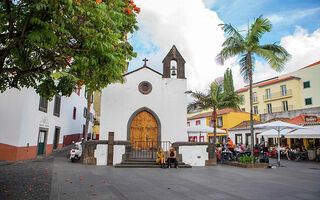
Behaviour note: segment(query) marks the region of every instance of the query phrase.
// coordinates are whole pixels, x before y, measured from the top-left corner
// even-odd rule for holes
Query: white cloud
[[[227,67],[232,67],[234,82],[236,89],[243,87],[245,84],[240,74],[240,68],[236,58],[229,59],[224,66],[220,66],[215,63],[215,57],[221,49],[221,44],[225,39],[223,31],[217,25],[224,22],[219,19],[215,12],[206,8],[204,2],[200,0],[164,0],[156,2],[152,0],[136,0],[137,5],[141,8],[141,12],[138,16],[138,20],[140,29],[137,33],[140,47],[148,51],[140,51],[139,57],[130,63],[130,69],[141,67],[143,63],[141,60],[145,57],[149,58],[148,66],[162,72],[162,60],[174,43],[186,61],[186,74],[188,82],[188,89],[197,90],[203,90],[207,89],[209,84],[216,78],[223,75]],[[281,38],[281,45],[285,47],[292,56],[291,60],[287,64],[285,69],[281,74],[293,71],[320,60],[318,52],[320,48],[320,29],[310,33],[298,26],[295,32],[291,35]],[[257,61],[254,76],[254,82],[280,75],[263,62]]]
[[[256,63],[256,72],[254,75],[254,81],[259,81],[290,72],[295,71],[303,67],[311,64],[320,60],[319,50],[320,48],[320,29],[315,30],[313,33],[308,33],[308,31],[300,27],[296,27],[295,32],[291,35],[286,36],[282,38],[280,43],[291,55],[291,59],[287,63],[283,72],[282,73],[278,73],[273,70],[271,70],[269,66],[265,63],[259,62]]]
[[[129,65],[141,63],[137,66],[139,67],[142,65],[140,60],[143,56],[147,56],[150,61],[148,65],[158,70],[162,67],[162,60],[174,43],[186,61],[186,74],[188,81],[188,89],[204,90],[216,77],[222,76],[228,65],[220,66],[215,63],[215,57],[221,49],[221,44],[225,39],[224,34],[218,24],[223,23],[218,17],[215,12],[206,8],[203,0],[164,0],[160,1],[148,0],[136,0],[137,5],[141,8],[141,12],[138,17],[138,21],[140,28],[138,35],[139,39],[147,41],[144,44],[146,48],[149,42],[153,43],[158,49],[156,52],[152,52],[146,55],[143,55]]]
[[[204,4],[207,5],[205,6],[209,8],[214,4],[215,0],[204,0]]]
[[[286,24],[290,24],[297,20],[314,14],[320,11],[320,7],[318,7],[316,8],[306,9],[292,10],[285,12],[274,14],[267,17],[272,23],[273,24],[282,23]]]

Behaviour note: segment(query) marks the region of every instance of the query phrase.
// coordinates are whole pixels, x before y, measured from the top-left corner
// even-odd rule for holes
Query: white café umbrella
[[[271,129],[264,131],[257,135],[258,138],[262,138],[262,136],[265,138],[276,138],[278,137],[278,133],[277,131],[273,129]],[[280,136],[284,136],[290,132],[291,131],[293,130],[290,129],[286,129],[280,132]]]
[[[276,121],[272,122],[263,124],[254,125],[254,128],[256,128],[273,129],[277,131],[278,135],[278,166],[280,166],[280,139],[281,131],[285,130],[286,129],[304,129],[304,127],[293,124],[287,123],[280,121]]]
[[[187,132],[190,133],[212,133],[213,131],[213,127],[208,126],[204,125],[206,126],[200,125],[196,125],[198,126],[191,126],[187,127]],[[224,130],[218,129],[217,127],[216,132],[217,133],[226,133],[226,131]]]
[[[316,125],[316,126],[309,127],[305,127],[305,129],[301,129],[293,131],[290,133],[285,135],[286,138],[320,138],[320,125]]]

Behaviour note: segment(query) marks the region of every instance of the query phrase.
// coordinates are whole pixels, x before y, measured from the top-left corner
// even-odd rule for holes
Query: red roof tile
[[[255,86],[256,88],[258,86],[259,87],[275,83],[282,81],[287,80],[294,78],[298,78],[294,76],[287,76],[289,77],[285,77],[280,79],[276,79],[261,83]]]
[[[235,126],[228,130],[242,129],[245,129],[250,127],[250,120],[245,120],[247,121],[244,121]],[[259,124],[263,123],[262,122],[254,120],[253,123],[254,125]]]
[[[287,123],[296,124],[301,124],[301,125],[305,124],[309,124],[320,123],[320,117],[319,117],[312,115],[308,115],[302,114],[298,116],[293,118],[286,121]],[[306,121],[306,117],[312,117],[316,118],[316,121]]]
[[[236,92],[241,92],[246,91],[250,88],[243,88],[236,90]]]
[[[319,65],[320,65],[320,61],[319,61],[317,62],[316,62],[307,66],[306,66],[302,68],[298,70],[300,70],[314,66]]]

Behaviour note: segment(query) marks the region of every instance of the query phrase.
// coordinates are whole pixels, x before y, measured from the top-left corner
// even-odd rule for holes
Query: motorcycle
[[[68,158],[72,161],[70,162],[74,162],[77,158],[77,160],[81,160],[80,159],[82,155],[82,142],[76,142],[75,144],[73,140],[74,146],[70,151],[70,158]]]

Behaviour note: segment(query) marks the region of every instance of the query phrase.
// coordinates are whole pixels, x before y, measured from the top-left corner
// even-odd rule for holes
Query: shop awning
[[[191,126],[187,127],[187,132],[190,133],[211,133],[213,132],[213,128],[209,126],[197,125],[199,126]],[[216,131],[216,133],[226,133],[226,131],[222,130],[217,128]]]
[[[299,129],[291,132],[285,135],[286,138],[320,138],[320,125],[318,125],[314,126],[306,127],[306,129]]]
[[[277,138],[278,136],[278,131],[274,130],[275,129],[272,129],[265,131],[257,135],[258,138],[262,138],[262,136],[265,138]],[[292,131],[293,130],[287,129],[285,129],[280,132],[280,136],[284,136],[288,134],[288,133]]]

